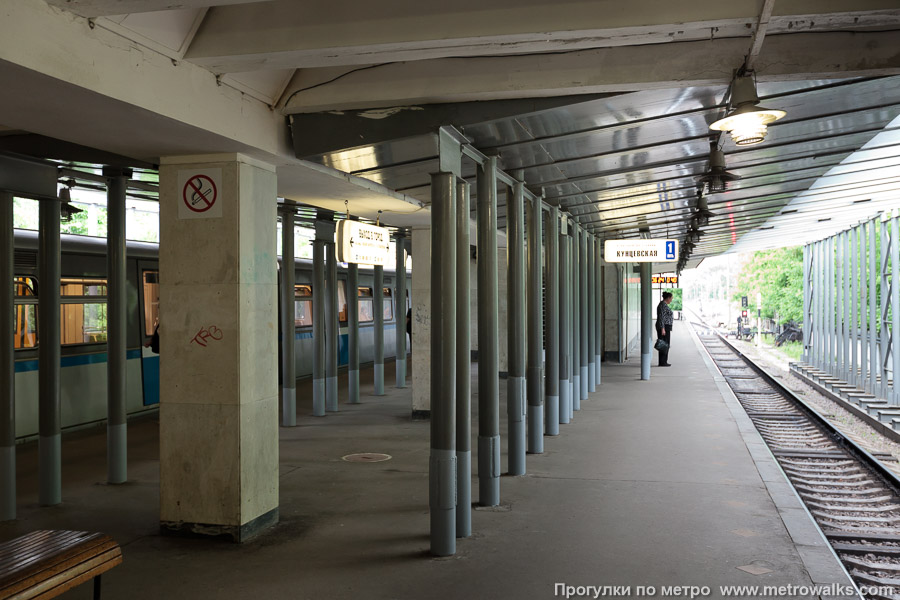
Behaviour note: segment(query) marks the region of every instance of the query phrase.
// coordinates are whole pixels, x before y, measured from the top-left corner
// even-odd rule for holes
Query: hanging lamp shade
[[[786,111],[768,109],[757,106],[759,100],[754,82],[751,75],[746,75],[735,78],[731,85],[731,103],[732,108],[725,117],[711,124],[710,129],[729,133],[737,146],[746,146],[761,143],[766,137],[768,125],[786,116]]]

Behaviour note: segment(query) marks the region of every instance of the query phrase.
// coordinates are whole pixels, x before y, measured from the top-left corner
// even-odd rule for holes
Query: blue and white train
[[[106,341],[106,239],[63,234],[61,238],[61,417],[63,430],[88,426],[105,421],[107,406]],[[159,402],[159,357],[148,346],[158,318],[159,280],[157,244],[129,241],[127,245],[127,393],[126,404],[129,417],[156,410]],[[36,438],[38,431],[38,349],[40,333],[37,327],[37,302],[41,289],[37,266],[38,235],[36,231],[16,230],[15,235],[15,335],[16,437],[21,440]],[[313,349],[312,318],[312,261],[298,258],[295,262],[295,324],[296,374],[298,379],[311,376]],[[359,268],[360,362],[364,365],[374,361],[373,273],[371,269]],[[384,278],[385,358],[393,358],[395,353],[395,331],[398,321],[404,327],[408,296],[402,311],[397,312],[394,294],[394,272],[386,268]],[[339,361],[342,366],[347,364],[347,272],[339,267],[338,295],[341,325]]]

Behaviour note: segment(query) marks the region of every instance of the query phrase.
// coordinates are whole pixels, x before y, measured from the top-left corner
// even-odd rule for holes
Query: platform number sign
[[[178,219],[218,218],[222,217],[222,169],[187,169],[178,171],[177,185],[178,195]]]
[[[748,297],[746,296],[742,296],[741,300],[741,304],[742,308],[747,308],[748,306]]]
[[[675,240],[667,240],[665,243],[665,260],[676,260],[676,255]]]

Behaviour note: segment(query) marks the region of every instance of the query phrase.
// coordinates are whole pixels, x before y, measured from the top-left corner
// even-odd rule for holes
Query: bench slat
[[[16,539],[0,544],[0,600],[44,600],[54,597],[111,569],[122,562],[121,547],[109,536],[104,534],[72,531],[37,531]]]

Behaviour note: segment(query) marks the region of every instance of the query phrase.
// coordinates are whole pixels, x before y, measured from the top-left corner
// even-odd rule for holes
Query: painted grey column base
[[[331,412],[339,412],[338,401],[338,380],[337,376],[331,376],[326,378],[326,411]]]
[[[508,435],[508,474],[515,476],[525,474],[526,434],[525,412],[526,408],[526,382],[524,377],[516,377],[510,376],[507,381],[508,390],[507,395]]]
[[[353,370],[348,372],[348,391],[349,395],[348,402],[351,404],[360,404],[359,370]]]
[[[471,482],[471,451],[456,451],[457,465],[457,476],[456,529],[456,537],[463,538],[471,536],[472,532],[471,515],[472,511]]]
[[[326,405],[325,400],[325,379],[313,379],[313,416],[325,416],[326,411],[325,408]]]
[[[39,436],[39,503],[43,506],[51,506],[61,503],[61,434],[57,434],[50,436]]]
[[[559,424],[569,424],[571,417],[571,383],[567,380],[560,380],[559,413]]]
[[[588,365],[580,366],[580,394],[581,392],[580,400],[584,401],[588,399],[589,382],[588,371]],[[579,410],[580,408],[580,401],[579,403]]]
[[[641,380],[650,380],[651,361],[652,355],[648,353],[649,354],[641,354]]]
[[[291,427],[296,426],[296,388],[283,388],[282,393],[282,426],[287,427]]]
[[[279,508],[277,507],[242,525],[225,525],[182,522],[174,522],[164,521],[160,522],[160,534],[169,536],[213,539],[211,538],[223,538],[238,543],[245,542],[255,537],[279,521]]]
[[[375,364],[373,369],[374,375],[374,394],[377,396],[381,396],[385,395],[384,386],[384,367],[383,363],[381,364]]]
[[[560,396],[546,396],[545,401],[545,419],[544,423],[545,429],[545,435],[554,436],[559,435],[560,411]]]
[[[396,388],[401,389],[406,388],[407,359],[403,358],[404,359],[398,359],[395,361],[396,371]]]
[[[127,482],[127,426],[125,423],[116,425],[107,425],[107,482],[111,484],[121,484]]]
[[[0,492],[0,521],[6,521],[16,519],[16,455],[15,446],[0,448],[0,481],[4,484]]]
[[[429,498],[431,533],[431,553],[436,556],[446,556],[454,554],[456,550],[456,511],[457,491],[456,486],[457,470],[455,450],[445,450],[432,448],[430,457],[429,478]]]
[[[500,501],[500,436],[485,437],[479,436],[478,441],[479,499],[479,506],[498,506]]]
[[[602,355],[598,353],[595,358],[595,362],[594,363],[596,371],[596,385],[599,386],[601,385],[601,379],[602,381],[601,374],[602,371],[601,366],[601,361]]]
[[[580,367],[573,377],[572,386],[572,401],[571,405],[572,411],[579,411],[581,408],[581,382]]]
[[[528,422],[529,426],[528,433],[528,453],[535,454],[543,453],[544,449],[543,440],[543,430],[544,406],[528,406]]]
[[[569,380],[568,401],[568,410],[569,421],[574,420],[574,416],[576,397],[576,380],[577,376],[573,376],[573,379]],[[580,401],[579,403],[579,411],[580,409]]]
[[[596,369],[593,360],[589,362],[587,369],[588,369],[588,393],[596,393]]]

